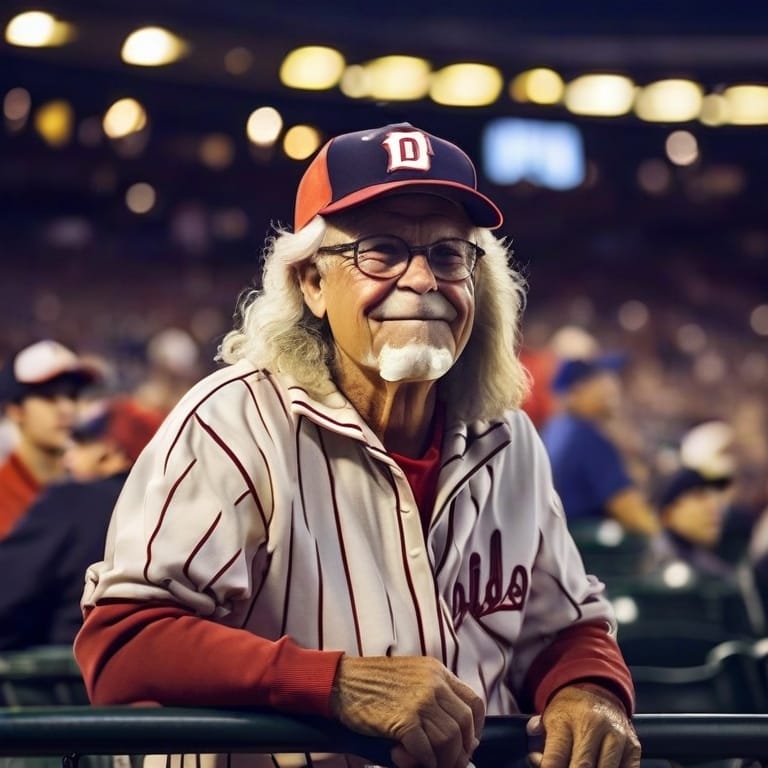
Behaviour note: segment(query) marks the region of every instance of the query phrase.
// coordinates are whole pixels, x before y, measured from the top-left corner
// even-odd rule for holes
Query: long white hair
[[[298,278],[298,265],[314,257],[323,240],[326,230],[326,220],[318,216],[296,233],[280,228],[266,242],[261,289],[246,290],[239,299],[236,325],[223,339],[216,358],[230,364],[246,357],[255,367],[288,374],[310,392],[321,395],[335,388],[331,378],[334,353],[333,339],[326,321],[315,317],[305,305]],[[474,239],[485,252],[474,273],[476,303],[474,325],[466,347],[454,365],[438,384],[439,398],[446,402],[450,412],[465,420],[498,418],[508,409],[519,407],[529,388],[529,377],[517,355],[520,338],[520,320],[525,301],[525,281],[511,265],[507,244],[485,228],[474,228]]]

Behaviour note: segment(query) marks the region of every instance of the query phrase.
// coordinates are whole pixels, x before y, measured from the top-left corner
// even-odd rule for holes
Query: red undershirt
[[[433,434],[428,448],[420,458],[414,458],[391,452],[390,454],[405,473],[415,497],[420,515],[422,526],[426,536],[436,493],[437,482],[440,468],[441,449],[445,422],[445,406],[439,402],[435,411],[433,423]]]

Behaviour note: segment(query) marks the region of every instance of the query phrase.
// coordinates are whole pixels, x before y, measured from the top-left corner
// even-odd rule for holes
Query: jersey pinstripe
[[[283,377],[256,370],[244,362],[216,371],[193,388],[178,404],[134,466],[112,516],[104,559],[87,569],[84,607],[106,600],[170,600],[223,624],[245,628],[270,640],[289,634],[302,646],[361,655],[428,654],[439,658],[486,699],[488,715],[519,712],[516,695],[530,664],[557,631],[576,622],[601,621],[614,628],[612,611],[598,580],[586,574],[567,529],[559,500],[553,489],[548,460],[535,430],[524,412],[510,412],[503,420],[466,424],[447,418],[436,499],[426,540],[414,498],[403,472],[340,392],[318,400]]]

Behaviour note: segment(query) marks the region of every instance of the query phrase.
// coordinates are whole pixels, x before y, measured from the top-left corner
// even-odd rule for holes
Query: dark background
[[[0,42],[0,94],[20,85],[30,91],[33,109],[53,97],[70,100],[78,122],[101,115],[115,99],[131,95],[146,105],[152,125],[144,152],[128,159],[106,140],[89,147],[74,140],[62,148],[49,148],[28,124],[21,132],[0,131],[0,353],[45,334],[107,358],[141,357],[151,336],[164,327],[182,327],[194,335],[206,367],[229,324],[238,290],[258,277],[258,257],[273,224],[291,224],[294,187],[306,165],[275,152],[256,154],[247,144],[244,128],[248,115],[260,105],[277,106],[287,124],[312,123],[324,136],[404,120],[458,142],[479,162],[481,129],[492,117],[515,116],[572,121],[582,131],[589,163],[589,183],[569,192],[546,191],[528,184],[496,186],[481,177],[480,185],[506,213],[503,230],[530,285],[524,327],[526,346],[536,351],[561,325],[577,323],[607,347],[626,349],[634,362],[633,405],[643,419],[641,429],[652,440],[673,439],[683,425],[710,416],[738,419],[757,402],[754,430],[765,435],[766,338],[750,326],[751,312],[768,302],[768,127],[645,124],[635,117],[577,119],[562,108],[517,104],[504,92],[494,105],[479,109],[442,107],[426,100],[406,104],[348,100],[337,90],[315,93],[287,89],[278,82],[280,61],[299,44],[333,44],[351,64],[389,53],[425,56],[438,68],[457,61],[479,61],[499,66],[508,84],[517,73],[535,66],[554,67],[566,80],[590,72],[626,73],[640,85],[662,78],[691,77],[711,92],[733,83],[768,83],[768,7],[763,3],[624,2],[620,3],[528,2],[293,2],[141,0],[129,2],[49,2],[35,6],[79,25],[79,39],[59,49],[22,49]],[[119,60],[120,45],[129,31],[145,23],[167,26],[192,43],[191,54],[180,62],[157,68],[130,67]],[[214,131],[232,136],[236,146],[235,163],[221,172],[204,168],[195,156],[201,139]],[[664,160],[664,139],[678,127],[693,132],[702,155],[694,165],[680,169]],[[638,167],[651,158],[664,162],[671,176],[665,193],[652,196],[637,185]],[[124,190],[139,180],[151,183],[159,194],[155,208],[143,217],[128,212]],[[227,74],[222,63],[226,50],[245,46],[253,53],[253,67],[240,77]],[[238,237],[222,237],[214,225],[217,215],[234,213],[246,224]],[[621,315],[635,301],[649,313],[645,322],[633,329]],[[704,338],[695,349],[680,343],[681,332],[694,326]],[[0,22],[31,7],[16,0],[2,4]]]

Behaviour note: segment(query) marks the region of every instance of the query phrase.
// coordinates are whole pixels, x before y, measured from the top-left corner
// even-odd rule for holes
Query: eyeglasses
[[[405,273],[414,255],[418,253],[424,254],[435,277],[443,281],[458,282],[466,279],[473,274],[478,260],[485,252],[475,244],[460,238],[446,238],[427,245],[418,245],[412,246],[396,235],[373,235],[364,237],[352,242],[319,248],[318,253],[342,254],[347,251],[352,251],[355,265],[364,274],[375,279],[390,279],[399,277]]]

